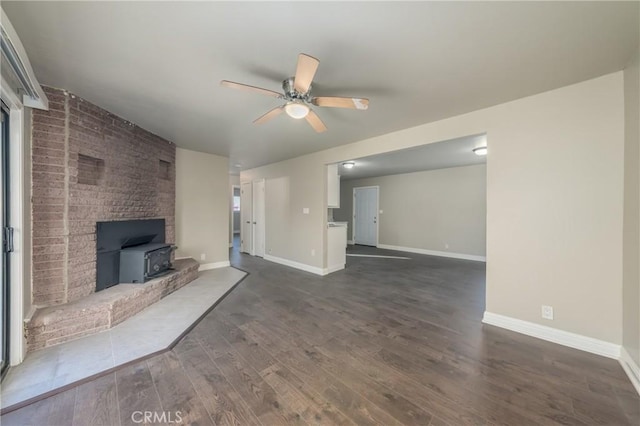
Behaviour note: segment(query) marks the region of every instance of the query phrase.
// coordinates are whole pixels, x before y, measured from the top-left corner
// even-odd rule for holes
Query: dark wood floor
[[[221,425],[339,424],[422,425],[500,424],[512,425],[581,424],[640,425],[640,400],[617,362],[481,324],[484,307],[485,272],[483,263],[413,255],[411,260],[350,257],[347,270],[322,278],[233,252],[232,263],[252,274],[243,282],[170,352],[126,368],[3,416],[2,425],[130,425],[143,418],[145,412],[156,412],[156,423],[182,420],[182,424]]]

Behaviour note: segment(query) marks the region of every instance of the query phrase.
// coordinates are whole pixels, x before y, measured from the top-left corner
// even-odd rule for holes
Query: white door
[[[265,249],[265,179],[253,182],[253,246],[252,255],[262,257],[264,257]]]
[[[354,223],[353,227],[354,231],[354,243],[357,244],[372,246],[377,246],[378,240],[378,187],[363,187],[361,188],[354,188],[354,214],[353,219]]]
[[[253,211],[252,206],[252,182],[241,183],[241,252],[252,254],[253,244],[253,234],[252,215]]]

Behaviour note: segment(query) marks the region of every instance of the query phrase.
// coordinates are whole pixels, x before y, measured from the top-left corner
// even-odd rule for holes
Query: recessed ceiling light
[[[473,151],[476,155],[481,156],[483,156],[487,155],[487,148],[486,146],[484,147],[478,147],[473,149]]]
[[[237,168],[239,168],[243,166],[239,163],[237,163],[233,166]]]
[[[297,102],[290,102],[285,105],[285,112],[291,117],[295,119],[300,119],[304,118],[308,115],[309,111],[309,107],[307,105]]]
[[[347,169],[350,169],[354,167],[355,166],[355,162],[349,161],[351,162],[346,162],[342,163],[342,166]]]

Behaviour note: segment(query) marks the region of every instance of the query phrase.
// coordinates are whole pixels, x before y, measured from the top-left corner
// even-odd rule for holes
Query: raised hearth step
[[[80,300],[64,304],[38,309],[30,320],[26,323],[27,337],[27,351],[30,352],[89,335],[108,329],[116,325],[197,278],[199,263],[193,259],[181,259],[174,262],[174,271],[164,276],[139,284],[120,284],[90,295]]]

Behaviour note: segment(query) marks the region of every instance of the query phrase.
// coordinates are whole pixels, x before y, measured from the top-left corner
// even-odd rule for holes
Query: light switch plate
[[[303,208],[303,214],[309,214],[310,211],[308,207],[304,207],[306,208]]]

